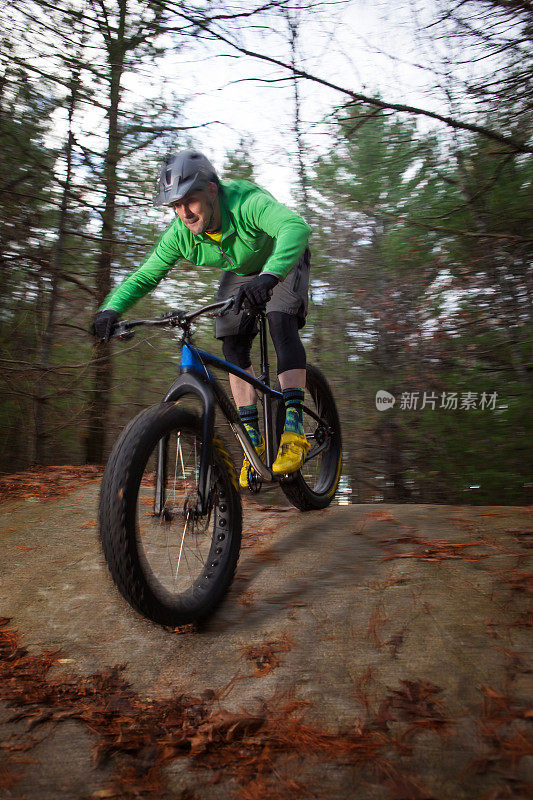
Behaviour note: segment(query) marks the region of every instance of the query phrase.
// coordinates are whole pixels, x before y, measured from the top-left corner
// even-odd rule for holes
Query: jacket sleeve
[[[178,247],[172,224],[164,233],[155,247],[140,267],[128,275],[122,283],[107,296],[99,310],[113,309],[121,314],[156,287],[160,282],[183,256]]]
[[[242,207],[243,220],[246,225],[263,231],[269,236],[275,240],[273,250],[261,272],[273,273],[282,281],[294,266],[305,249],[308,243],[311,229],[302,217],[277,201],[271,196],[261,191],[253,193],[247,197]]]

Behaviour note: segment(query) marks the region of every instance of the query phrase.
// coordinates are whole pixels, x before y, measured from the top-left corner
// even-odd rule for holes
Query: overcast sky
[[[141,87],[143,92],[154,95],[161,92],[163,77],[167,88],[181,94],[196,94],[185,107],[186,119],[194,125],[214,120],[220,122],[194,134],[194,140],[221,168],[225,152],[234,148],[243,134],[253,135],[256,145],[254,151],[258,181],[287,203],[290,199],[290,188],[293,177],[288,150],[294,141],[288,130],[293,121],[292,88],[288,83],[265,83],[288,73],[265,62],[244,57],[235,58],[236,53],[222,43],[204,41],[179,53],[166,56],[150,86]],[[421,52],[421,44],[415,39],[412,5],[408,3],[392,3],[387,0],[352,0],[341,9],[337,7],[307,17],[302,26],[300,41],[300,64],[305,70],[356,91],[372,94],[378,92],[389,100],[437,109],[443,100],[431,90],[431,74],[409,64],[418,61],[430,67],[430,56]],[[318,153],[327,147],[326,124],[333,107],[345,101],[346,96],[308,81],[299,81],[303,101],[302,116],[308,146]],[[279,33],[245,34],[247,47],[284,59],[288,57],[287,33],[282,19],[277,22]],[[418,0],[420,15],[426,18],[434,7],[432,0]],[[129,87],[137,94],[140,87],[137,78]]]
[[[255,142],[253,154],[257,181],[284,202],[291,203],[291,189],[295,179],[291,154],[294,150],[292,84],[278,79],[288,77],[289,72],[263,61],[242,56],[226,44],[214,41],[188,39],[181,53],[175,53],[169,36],[166,55],[159,59],[155,67],[146,65],[134,75],[124,76],[124,85],[129,91],[125,99],[138,106],[144,97],[165,97],[173,93],[188,99],[181,109],[188,125],[200,125],[214,121],[218,122],[193,132],[193,144],[203,150],[220,170],[227,152],[236,148],[242,135],[251,135]],[[451,73],[456,77],[474,69],[487,69],[485,60],[477,65],[464,49],[451,54],[449,40],[444,45],[442,24],[421,35],[424,26],[438,17],[443,0],[350,0],[341,4],[333,0],[321,9],[303,17],[299,42],[298,65],[308,72],[354,91],[369,95],[379,94],[386,100],[449,114],[450,109],[433,70],[443,70],[443,55],[451,57]],[[348,96],[307,80],[299,80],[302,103],[302,125],[311,159],[331,145],[328,126],[332,111],[347,101]],[[251,49],[289,61],[288,31],[284,19],[279,15],[268,18],[269,30],[251,31],[249,25],[233,31]],[[79,130],[104,138],[107,126],[103,111],[85,106],[82,119],[77,122]],[[59,109],[56,115],[56,141],[63,141],[66,128],[66,109]],[[417,122],[424,131],[438,124],[420,115]],[[458,103],[452,111],[464,117],[468,109]],[[158,168],[154,163],[154,187]],[[178,148],[184,139],[176,139]],[[453,61],[463,61],[459,68]]]

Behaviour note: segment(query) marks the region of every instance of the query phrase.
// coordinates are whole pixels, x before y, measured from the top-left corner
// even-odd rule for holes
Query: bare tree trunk
[[[59,293],[59,276],[63,268],[64,245],[72,170],[72,159],[73,141],[72,124],[79,86],[79,74],[75,74],[72,79],[68,110],[69,129],[65,152],[66,166],[66,174],[59,215],[57,239],[53,257],[51,275],[51,287],[48,297],[48,304],[46,325],[42,335],[38,378],[34,393],[34,429],[32,462],[36,464],[44,464],[46,455],[46,409],[47,399],[46,394],[49,383],[48,378],[48,371],[54,335],[56,310]]]
[[[96,279],[97,304],[101,305],[111,288],[111,271],[113,258],[114,234],[116,211],[117,177],[117,167],[120,156],[119,145],[118,119],[121,96],[121,81],[124,65],[125,39],[126,0],[119,0],[119,22],[116,39],[108,39],[108,60],[110,72],[108,143],[104,169],[105,203],[102,219],[101,240],[101,248],[98,261]],[[89,412],[88,433],[86,443],[86,462],[91,463],[103,463],[107,435],[112,381],[112,364],[110,354],[110,347],[108,343],[95,345],[93,368],[93,388]]]
[[[297,167],[300,201],[302,214],[307,221],[311,222],[311,208],[309,194],[309,182],[305,160],[305,147],[302,134],[301,117],[301,102],[299,90],[299,78],[296,73],[297,47],[299,28],[297,17],[292,17],[289,9],[284,9],[283,12],[286,18],[289,29],[292,75],[294,117],[293,122],[293,132],[295,137],[296,147]]]

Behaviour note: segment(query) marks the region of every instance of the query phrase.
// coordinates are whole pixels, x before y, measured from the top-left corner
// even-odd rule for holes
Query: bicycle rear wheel
[[[334,498],[339,483],[342,461],[342,442],[340,422],[335,402],[327,380],[318,368],[308,363],[307,368],[305,404],[323,420],[324,424],[318,422],[304,411],[303,418],[305,433],[311,448],[300,471],[280,480],[280,486],[286,496],[293,505],[303,511],[326,508]],[[280,401],[276,418],[276,431],[279,439],[283,430],[285,419],[285,409]]]
[[[134,419],[116,443],[103,476],[100,500],[100,532],[104,553],[114,582],[126,600],[141,614],[159,624],[173,626],[199,621],[213,612],[230,586],[235,571],[240,549],[242,514],[234,467],[221,441],[214,438],[209,483],[209,511],[203,517],[197,512],[198,478],[201,448],[201,419],[171,403],[163,403],[147,410]]]

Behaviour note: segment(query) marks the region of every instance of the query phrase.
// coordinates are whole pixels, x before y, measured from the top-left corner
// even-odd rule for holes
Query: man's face
[[[206,189],[201,191],[193,191],[180,200],[173,203],[173,207],[177,216],[193,234],[198,235],[205,233],[208,230],[216,230],[213,226],[216,221],[216,212],[217,190],[216,184],[210,182]]]

